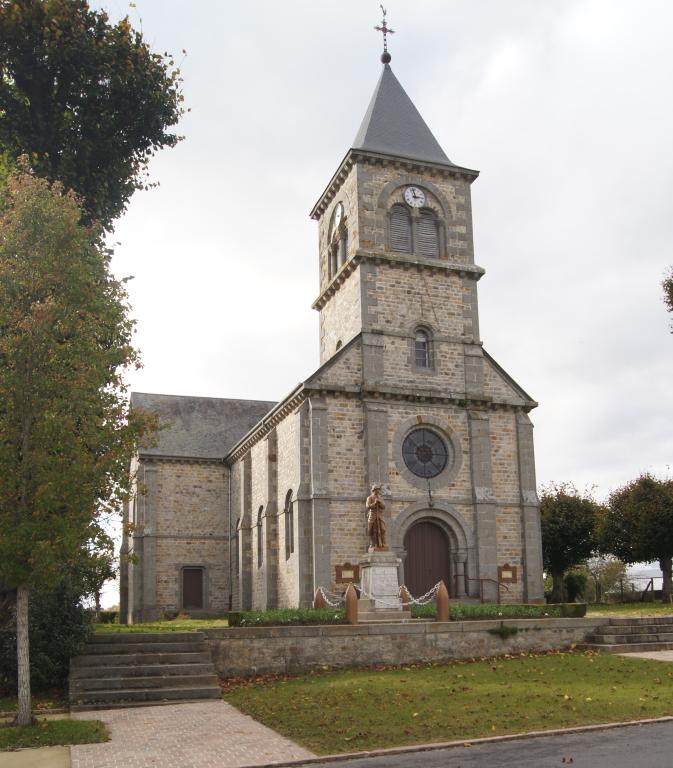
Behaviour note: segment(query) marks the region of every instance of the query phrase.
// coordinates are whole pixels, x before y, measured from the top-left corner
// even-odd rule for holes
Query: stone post
[[[444,622],[449,621],[449,595],[446,586],[442,580],[440,583],[437,594],[437,622]]]
[[[346,620],[348,624],[355,625],[358,623],[358,600],[356,591],[353,585],[349,584],[346,590],[345,597]]]

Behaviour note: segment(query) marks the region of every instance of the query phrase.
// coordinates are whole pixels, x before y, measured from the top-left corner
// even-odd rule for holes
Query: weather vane
[[[381,3],[380,7],[383,15],[381,26],[374,27],[375,30],[381,32],[383,35],[383,41],[384,49],[380,59],[384,64],[388,64],[391,60],[391,56],[388,52],[387,47],[387,34],[395,34],[395,31],[387,26],[386,17],[387,12]]]

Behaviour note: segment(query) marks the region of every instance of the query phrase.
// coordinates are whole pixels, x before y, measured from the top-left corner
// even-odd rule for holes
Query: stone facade
[[[415,158],[376,142],[376,104],[368,111],[365,142],[349,151],[310,215],[318,222],[319,294],[313,305],[320,314],[320,368],[279,404],[236,404],[236,429],[231,427],[226,405],[218,412],[229,438],[209,460],[169,460],[162,448],[138,460],[145,496],[139,493],[128,516],[139,525],[131,545],[138,558],[121,576],[128,584],[129,616],[134,620],[181,608],[180,569],[201,566],[205,575],[203,612],[309,605],[318,586],[338,591],[337,566],[357,564],[367,547],[364,501],[373,482],[383,485],[390,548],[399,559],[399,582],[419,583],[420,558],[409,542],[423,529],[442,563],[429,566],[430,576],[446,580],[452,598],[513,601],[542,601],[542,567],[539,511],[536,493],[532,425],[527,413],[537,405],[484,350],[479,327],[477,284],[485,271],[474,262],[470,187],[479,174],[440,158],[419,115],[403,103],[407,96],[386,67],[376,97],[394,100],[410,126],[399,135],[416,133]],[[402,447],[421,429],[443,458],[431,473],[432,448],[414,449],[425,469],[419,470]],[[395,216],[402,210],[407,240],[399,239]],[[198,446],[187,426],[183,438],[198,458]],[[407,204],[410,191],[422,201],[420,206]],[[425,145],[430,161],[420,158]]]

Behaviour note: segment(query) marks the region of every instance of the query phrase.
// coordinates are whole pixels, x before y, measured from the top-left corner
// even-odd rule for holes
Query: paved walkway
[[[70,768],[70,748],[67,746],[56,746],[28,749],[22,749],[17,751],[5,752],[0,752],[0,768]]]
[[[623,653],[618,655],[629,657],[650,659],[669,662],[673,661],[673,651],[651,651],[649,652],[637,652]]]
[[[231,768],[313,758],[312,753],[288,740],[222,701],[206,701],[162,706],[79,712],[72,715],[76,719],[99,719],[105,722],[110,730],[111,740],[107,743],[75,746],[71,747],[72,768]]]

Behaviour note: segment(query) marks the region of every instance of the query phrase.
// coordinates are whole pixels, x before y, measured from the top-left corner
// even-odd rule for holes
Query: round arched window
[[[439,475],[447,466],[449,455],[446,444],[440,436],[435,431],[425,428],[415,428],[405,438],[402,445],[402,454],[405,465],[416,476],[423,478],[433,478]]]

